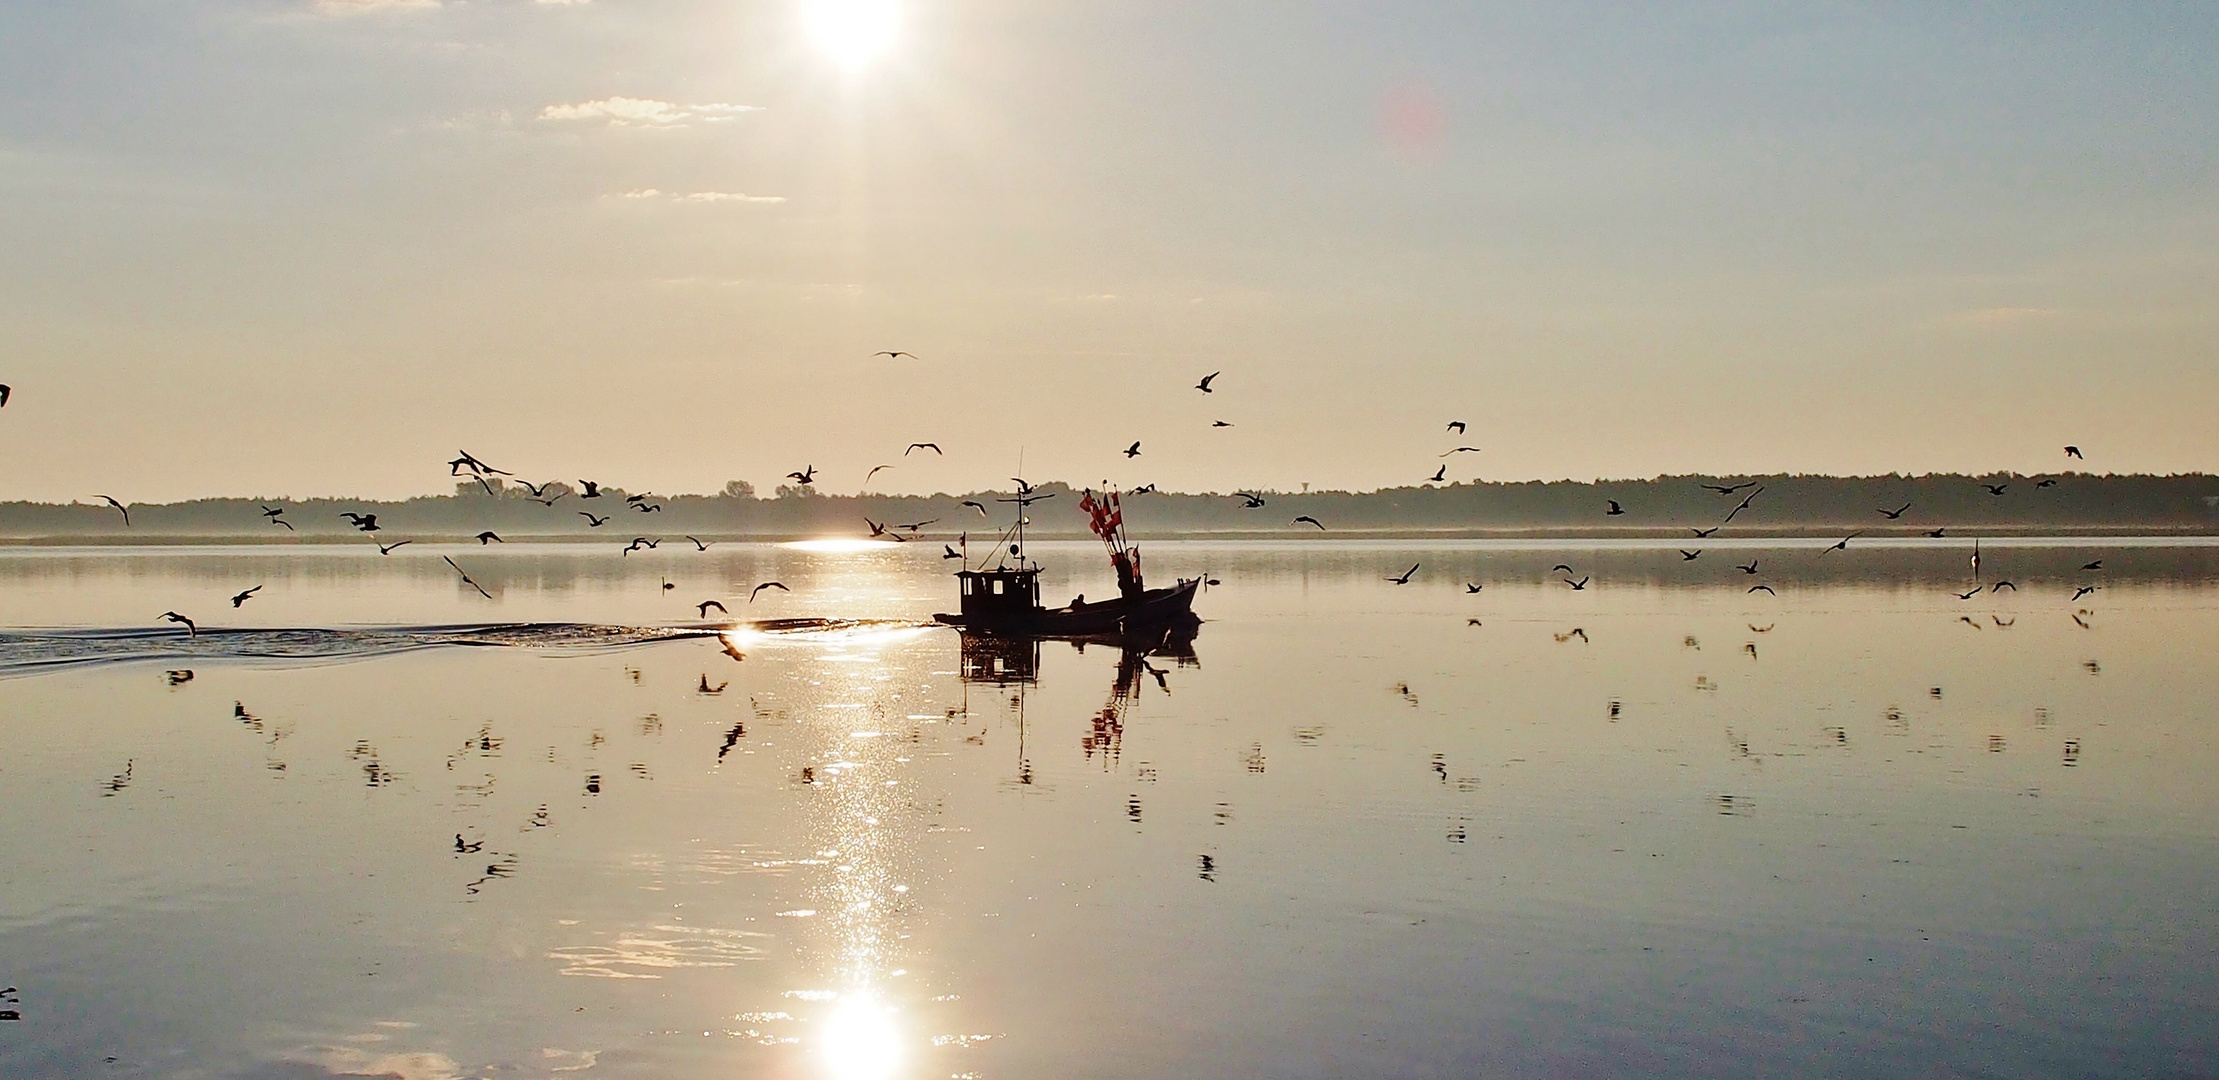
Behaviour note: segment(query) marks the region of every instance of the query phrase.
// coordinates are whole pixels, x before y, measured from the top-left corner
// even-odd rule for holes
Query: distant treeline
[[[1228,492],[1124,494],[1127,528],[1137,537],[1185,534],[1327,536],[1350,534],[1659,534],[1725,525],[1725,536],[1864,530],[1875,534],[1957,530],[2219,532],[2219,477],[2203,474],[2162,476],[2067,474],[2033,476],[1670,476],[1647,480],[1463,483],[1364,492],[1285,492],[1249,489],[1261,502]],[[0,540],[27,541],[108,536],[324,541],[361,536],[342,513],[377,514],[378,539],[469,537],[485,529],[511,537],[623,541],[635,536],[757,537],[863,536],[872,524],[917,537],[988,533],[1013,521],[1011,491],[922,496],[826,495],[786,486],[764,499],[739,482],[717,495],[644,496],[609,487],[590,500],[562,483],[544,488],[538,500],[517,485],[461,485],[456,494],[389,502],[355,499],[210,499],[131,506],[128,530],[119,512],[103,504],[0,503]],[[1030,528],[1042,537],[1084,536],[1078,491],[1050,483],[1034,493],[1056,497],[1033,503]],[[1293,522],[1297,516],[1316,518],[1326,529]],[[1728,525],[1725,519],[1746,497],[1751,501]],[[1703,486],[1743,487],[1730,496]],[[990,517],[962,503],[984,504]]]

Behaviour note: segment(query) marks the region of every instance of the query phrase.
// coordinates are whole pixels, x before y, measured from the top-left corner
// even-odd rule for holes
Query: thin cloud
[[[782,203],[787,201],[786,197],[780,196],[754,195],[744,193],[707,191],[690,193],[664,192],[652,187],[619,193],[617,197],[629,200],[643,201],[652,200],[693,203]]]
[[[711,122],[729,121],[746,112],[758,111],[761,107],[723,103],[683,104],[622,96],[611,97],[572,104],[547,105],[539,115],[538,120],[553,122],[604,121],[612,125],[659,127],[675,127],[696,119]]]
[[[336,15],[348,15],[390,10],[418,10],[442,7],[442,0],[316,0],[314,7],[319,12]]]

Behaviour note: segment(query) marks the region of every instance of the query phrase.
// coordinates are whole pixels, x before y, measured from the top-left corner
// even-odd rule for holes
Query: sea
[[[0,547],[0,1077],[331,1078],[595,1078],[2215,1077],[2219,1058],[2219,544],[2204,538],[2028,538],[1972,539],[1700,541],[1141,540],[1150,583],[1202,577],[1191,642],[970,639],[932,620],[957,602],[940,543],[610,544]],[[1115,592],[1098,545],[1036,543],[1047,601]]]

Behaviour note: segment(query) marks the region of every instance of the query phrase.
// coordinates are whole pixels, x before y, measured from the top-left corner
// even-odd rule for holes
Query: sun
[[[838,64],[849,71],[858,70],[885,53],[893,44],[899,21],[896,0],[802,0],[802,15],[807,32],[816,45]]]

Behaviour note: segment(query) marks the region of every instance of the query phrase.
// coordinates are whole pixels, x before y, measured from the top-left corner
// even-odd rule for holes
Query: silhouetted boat
[[[1097,497],[1090,490],[1079,505],[1089,516],[1089,527],[1104,543],[1118,579],[1117,597],[1088,603],[1082,596],[1064,607],[1048,608],[1039,604],[1039,566],[1025,555],[1023,533],[1028,505],[1054,495],[1023,492],[1016,498],[1002,501],[1018,503],[1017,523],[996,545],[997,564],[991,568],[966,568],[956,574],[960,589],[960,612],[936,614],[935,619],[971,632],[1019,636],[1066,637],[1112,636],[1161,639],[1200,622],[1190,609],[1202,579],[1181,579],[1172,588],[1146,589],[1142,576],[1139,550],[1126,539],[1118,495],[1113,492]]]

